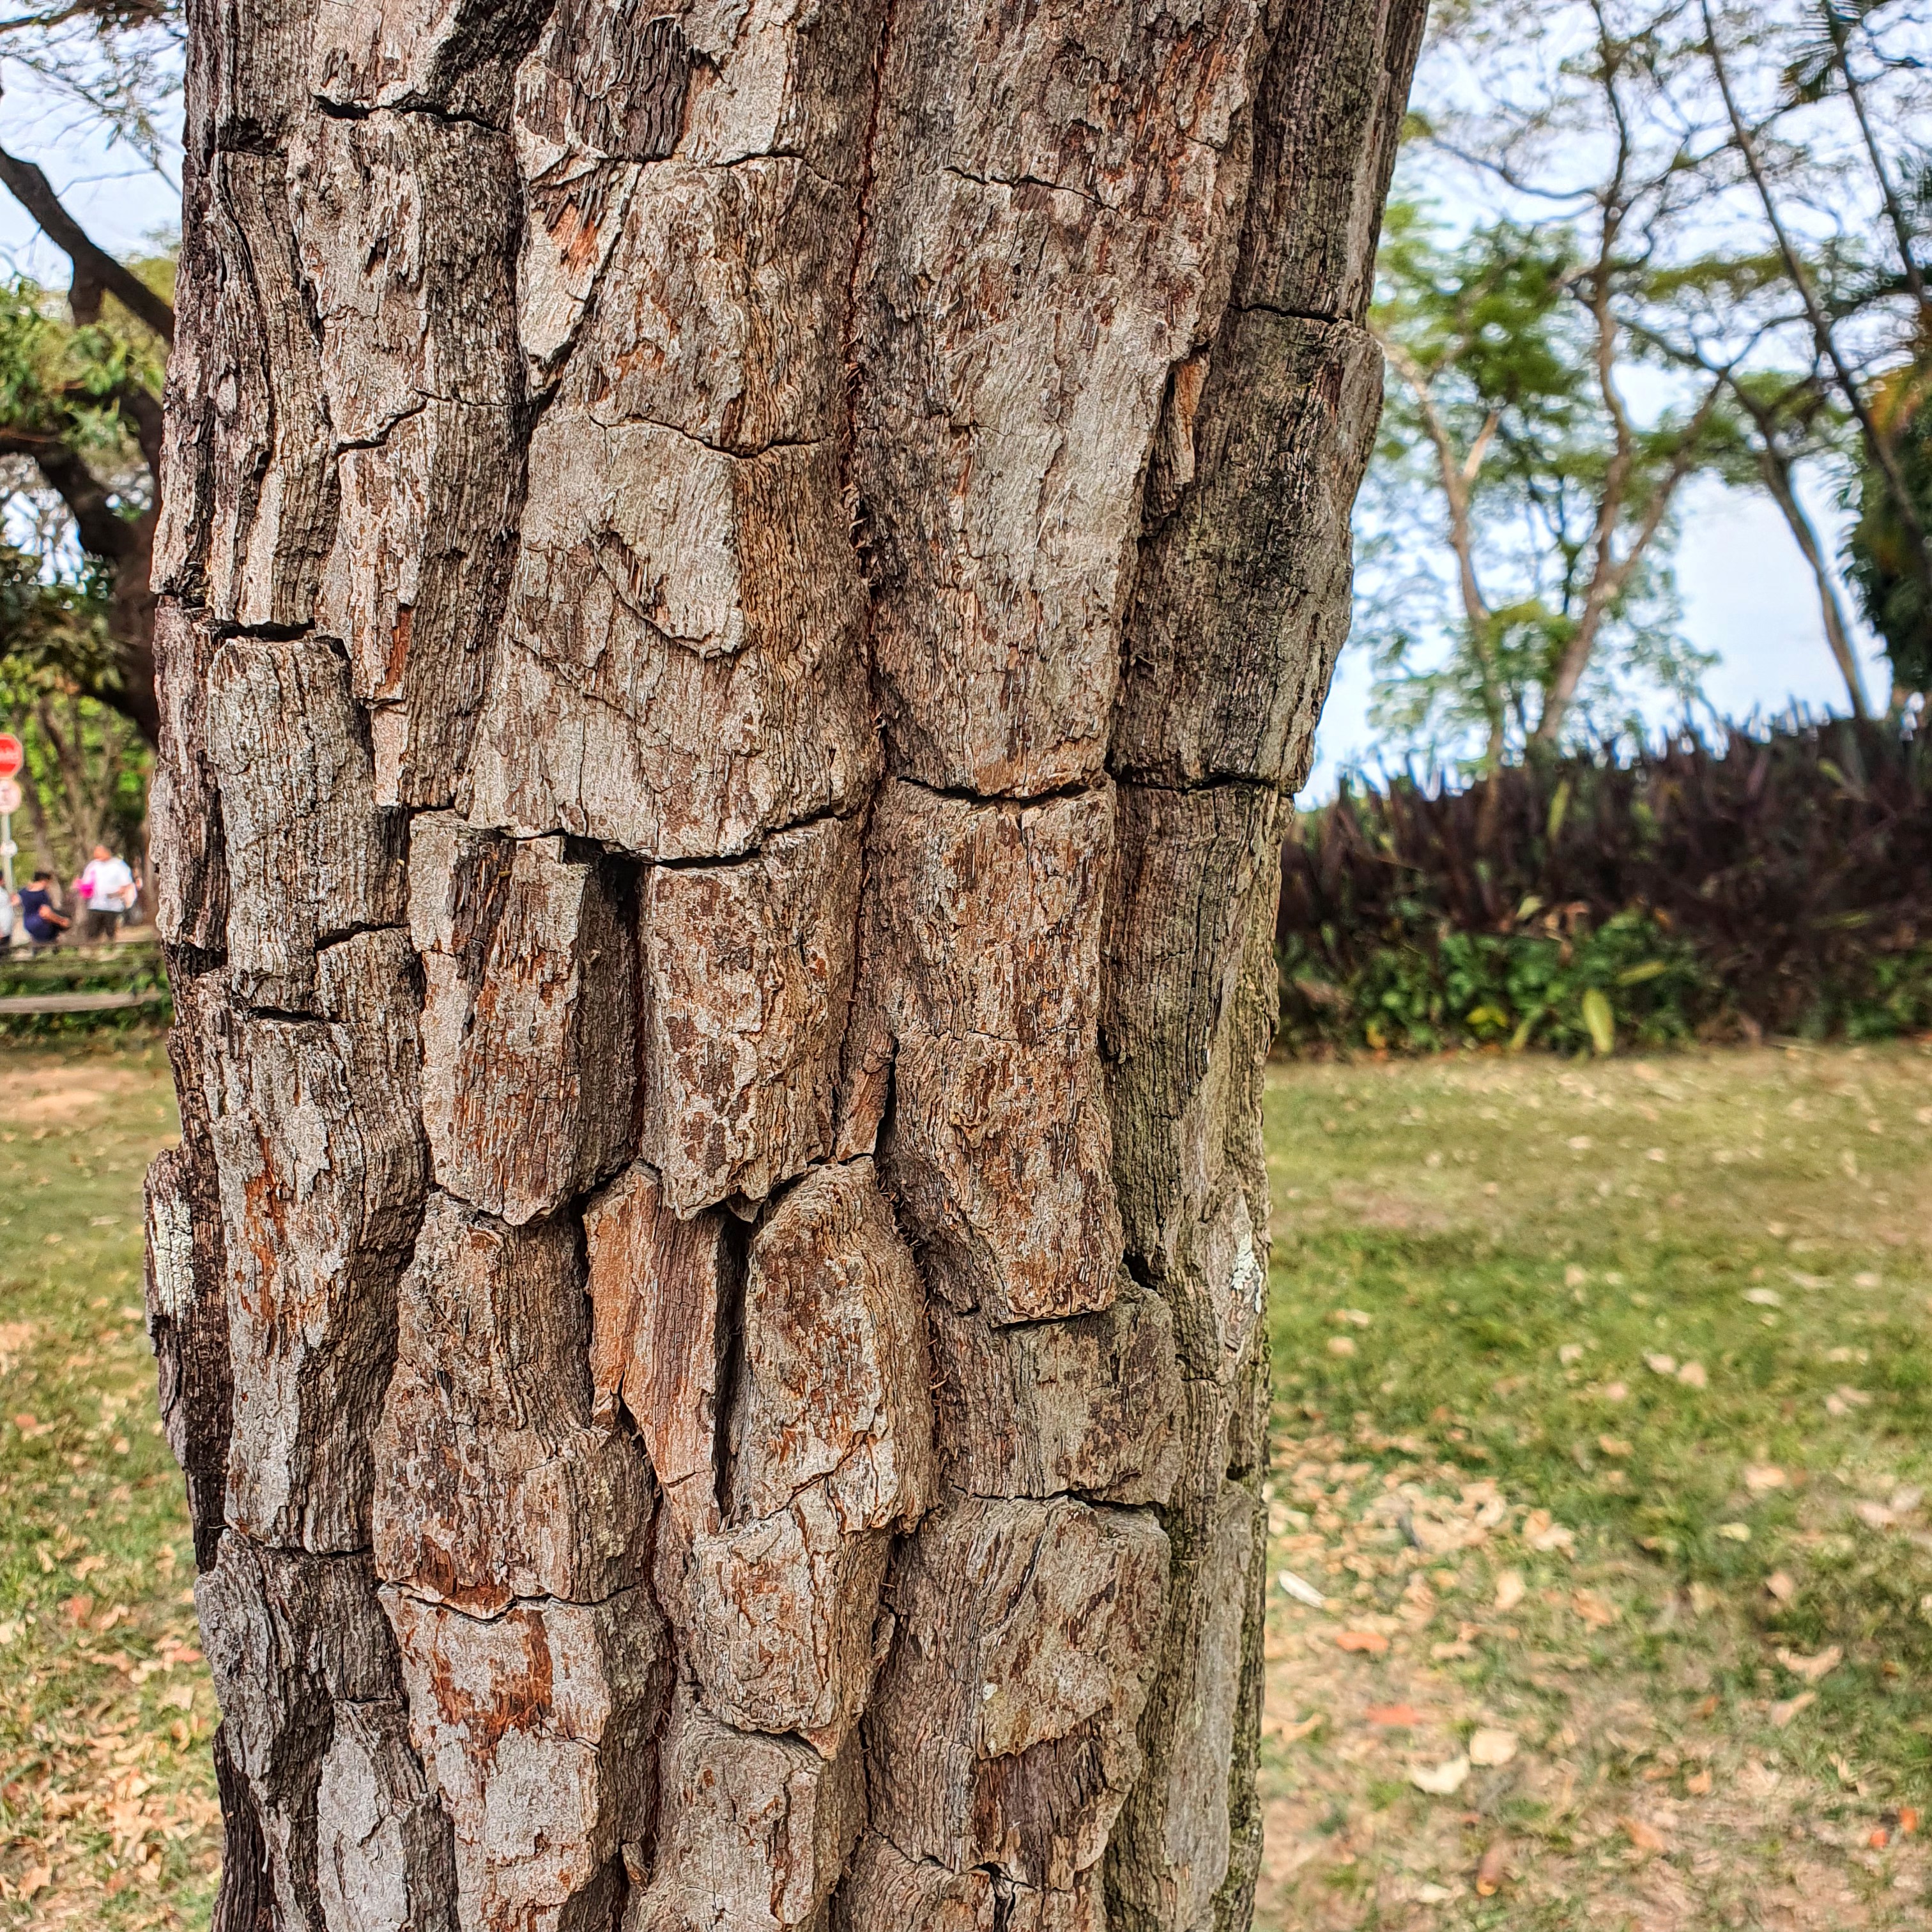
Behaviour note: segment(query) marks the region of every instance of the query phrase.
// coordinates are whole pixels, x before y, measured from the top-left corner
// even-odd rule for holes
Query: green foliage
[[[1895,684],[1910,692],[1932,691],[1932,604],[1914,559],[1914,544],[1886,480],[1874,461],[1861,460],[1854,484],[1858,515],[1847,541],[1846,566],[1864,616],[1885,641]],[[1923,406],[1932,386],[1932,366],[1923,364],[1894,373],[1880,388],[1875,412],[1892,445],[1910,495],[1922,524],[1932,527],[1932,411]]]
[[[20,457],[32,458],[43,447],[76,455],[106,488],[113,510],[131,518],[148,507],[153,484],[135,436],[132,409],[159,393],[164,346],[110,300],[100,322],[77,328],[64,319],[62,302],[32,283],[20,278],[0,284],[0,436],[17,460],[4,506],[14,542],[0,543],[0,725],[24,739],[30,856],[71,878],[93,843],[102,838],[126,852],[140,848],[148,754],[121,712],[128,700],[122,653],[110,627],[112,568],[81,548],[65,504]],[[159,260],[136,266],[152,286],[171,286],[172,264]]]
[[[1283,851],[1283,901],[1277,930],[1286,1046],[1431,1051],[1452,1046],[1544,1046],[1570,1053],[1682,1045],[1697,1037],[1771,1033],[1876,1040],[1932,1028],[1932,747],[1884,725],[1844,723],[1732,734],[1718,749],[1687,735],[1627,764],[1608,752],[1509,766],[1460,791],[1432,791],[1408,778],[1342,798],[1304,820]]]
[[[1372,323],[1390,358],[1386,408],[1368,496],[1358,629],[1376,656],[1374,722],[1402,741],[1452,755],[1474,740],[1493,758],[1527,740],[1541,719],[1562,660],[1587,622],[1596,634],[1589,671],[1573,714],[1573,736],[1623,726],[1640,690],[1658,688],[1689,698],[1707,662],[1681,640],[1670,564],[1669,506],[1690,425],[1676,410],[1626,426],[1627,448],[1597,362],[1603,321],[1579,293],[1592,271],[1583,242],[1570,228],[1498,220],[1452,238],[1426,208],[1397,200],[1385,226]],[[1604,505],[1633,566],[1592,604]],[[1661,512],[1657,533],[1636,543],[1654,506]]]
[[[1299,1051],[1320,1044],[1417,1052],[1468,1045],[1538,1046],[1570,1053],[1681,1046],[1694,1038],[1700,1018],[1722,1007],[1722,992],[1694,947],[1666,932],[1652,916],[1635,911],[1619,914],[1598,928],[1580,922],[1568,934],[1546,923],[1506,933],[1465,932],[1429,922],[1420,905],[1409,902],[1400,934],[1370,950],[1354,970],[1338,975],[1333,950],[1294,934],[1280,946],[1284,1043]]]
[[[60,299],[23,278],[0,284],[0,427],[18,438],[47,438],[63,443],[110,474],[140,466],[125,406],[134,392],[160,394],[166,356],[164,346],[115,305],[100,322],[78,326],[64,319]],[[148,268],[150,280],[172,274],[167,265],[136,265]]]

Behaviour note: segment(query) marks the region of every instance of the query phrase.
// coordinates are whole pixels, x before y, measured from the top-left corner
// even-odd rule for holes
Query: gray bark
[[[164,764],[155,816],[185,1132],[151,1178],[151,1304],[170,1435],[190,1479],[229,1835],[219,1926],[478,1932],[1231,1932],[1248,1924],[1256,1864],[1268,1205],[1258,1132],[1278,842],[1348,618],[1348,516],[1379,404],[1379,362],[1361,326],[1378,216],[1422,19],[1420,0],[1206,0],[1184,16],[1080,0],[1053,14],[932,0],[646,9],[626,0],[196,0],[192,24],[188,201],[158,580]]]

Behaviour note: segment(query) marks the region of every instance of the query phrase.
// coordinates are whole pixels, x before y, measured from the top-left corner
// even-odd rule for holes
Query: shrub
[[[1932,1025],[1932,746],[1892,724],[1834,720],[1732,730],[1715,745],[1688,730],[1627,760],[1610,751],[1534,760],[1450,791],[1403,776],[1379,789],[1346,788],[1334,804],[1304,818],[1285,848],[1277,941],[1282,977],[1282,1043],[1299,1050],[1324,1044],[1414,1050],[1495,1042],[1577,1049],[1774,1033],[1881,1039]]]

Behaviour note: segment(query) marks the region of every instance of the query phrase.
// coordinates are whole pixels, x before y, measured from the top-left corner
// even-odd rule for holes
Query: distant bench
[[[30,1017],[131,1008],[166,1003],[170,995],[166,987],[128,992],[76,992],[62,994],[0,996],[0,1018],[12,1016]]]

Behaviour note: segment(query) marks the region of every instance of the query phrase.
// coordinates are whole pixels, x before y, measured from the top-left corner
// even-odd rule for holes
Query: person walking
[[[82,938],[87,943],[112,942],[121,920],[134,903],[136,884],[129,866],[104,844],[97,844],[78,884],[78,892],[87,903],[82,920]]]
[[[54,904],[55,880],[52,873],[44,868],[34,872],[31,883],[17,894],[24,930],[33,947],[38,951],[58,944],[61,934],[70,928],[71,922]]]

